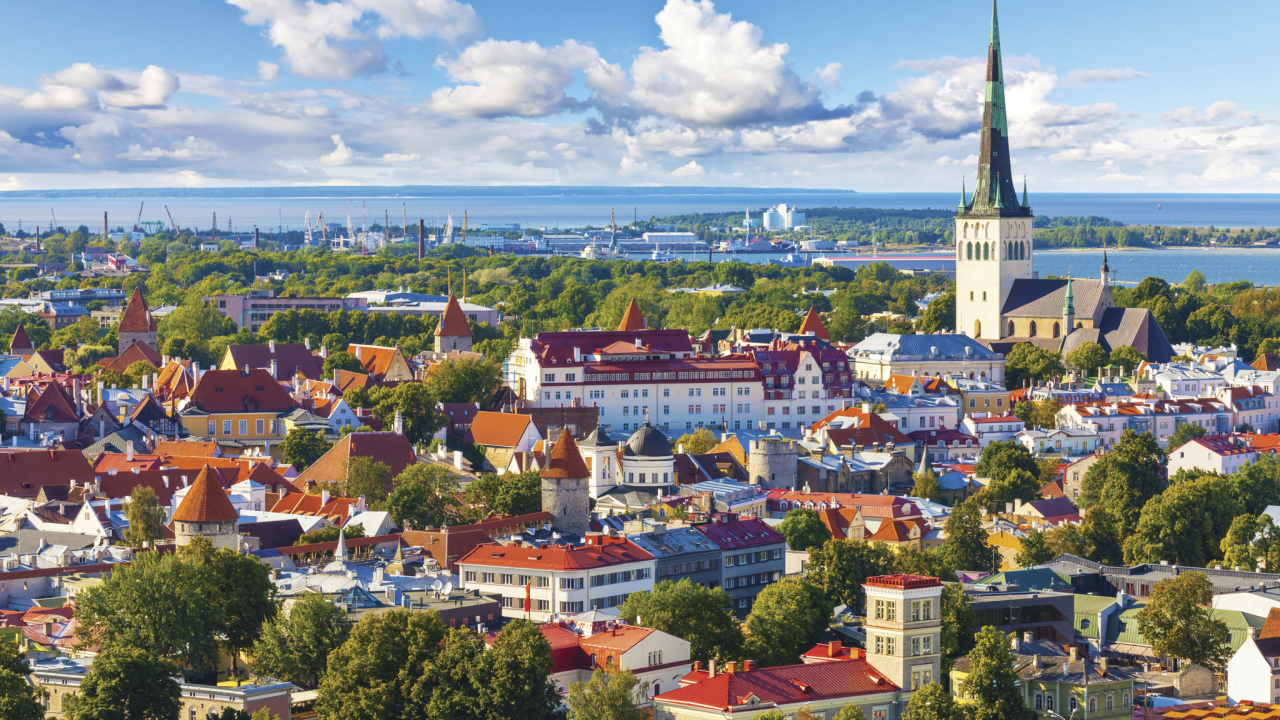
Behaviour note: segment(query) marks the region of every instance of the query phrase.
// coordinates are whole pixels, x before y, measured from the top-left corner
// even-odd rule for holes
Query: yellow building
[[[274,379],[269,370],[252,369],[247,372],[240,370],[211,370],[203,373],[191,394],[189,402],[179,408],[179,417],[188,434],[199,438],[220,441],[234,440],[240,443],[260,444],[268,448],[281,442],[286,435],[282,417],[294,409],[294,401]]]
[[[1021,539],[1005,530],[1002,530],[988,535],[988,542],[991,547],[999,552],[1001,559],[1000,571],[1012,570],[1019,567],[1016,561],[1016,556],[1021,550]]]

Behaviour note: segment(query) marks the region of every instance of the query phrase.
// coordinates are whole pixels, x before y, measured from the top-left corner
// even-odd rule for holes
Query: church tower
[[[1033,278],[1032,215],[1024,184],[1022,199],[1018,198],[1013,182],[997,13],[994,0],[986,80],[977,183],[972,197],[968,198],[963,186],[956,218],[957,276],[956,329],[974,338],[997,339],[1013,334],[1008,327],[1002,327],[1001,313],[1015,280]]]

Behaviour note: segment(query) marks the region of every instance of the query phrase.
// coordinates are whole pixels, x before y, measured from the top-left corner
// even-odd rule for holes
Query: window
[[[932,654],[932,636],[925,636],[923,639],[923,654],[928,655]]]
[[[1090,713],[1097,713],[1097,695],[1090,697],[1088,701],[1089,709]]]
[[[494,584],[495,575],[494,573],[481,573],[481,582],[488,584]]]
[[[239,435],[244,436],[248,435],[248,420],[240,420],[238,424],[239,424]]]
[[[1052,711],[1055,709],[1055,704],[1054,695],[1050,693],[1046,695],[1045,701],[1047,710]]]
[[[544,382],[551,383],[555,382],[555,373],[544,373]]]
[[[872,720],[887,720],[887,708],[880,708],[876,709],[873,709],[872,716]]]
[[[876,653],[879,654],[884,654],[884,636],[877,636],[875,641]]]
[[[1069,710],[1073,713],[1077,711],[1078,707],[1077,697],[1071,697],[1069,700]]]
[[[911,618],[912,622],[920,621],[921,605],[921,601],[913,601],[911,604]]]
[[[896,654],[896,638],[892,637],[888,637],[886,640],[886,648],[887,654],[892,655]]]
[[[565,378],[565,382],[576,382],[576,373],[566,373]]]
[[[580,577],[578,578],[560,578],[560,589],[583,589],[584,585],[584,579]]]
[[[263,419],[259,419],[255,421],[255,434],[260,435],[264,435],[264,428],[265,424]]]
[[[890,621],[896,621],[896,603],[891,601],[886,603],[886,619]]]
[[[1043,693],[1036,692],[1034,700],[1034,706],[1035,710],[1043,710]]]
[[[912,638],[911,643],[911,653],[913,656],[917,656],[921,654],[921,645],[920,638]]]
[[[875,599],[875,619],[884,619],[884,601],[881,599]]]
[[[1127,709],[1131,706],[1131,701],[1130,692],[1126,691],[1122,693],[1122,708]]]
[[[1106,697],[1106,707],[1107,711],[1114,711],[1114,693],[1108,693]]]
[[[231,420],[223,420],[223,435],[231,435]]]
[[[922,620],[931,620],[932,601],[930,600],[926,600],[922,602]]]
[[[216,421],[208,421],[208,436],[216,436]]]

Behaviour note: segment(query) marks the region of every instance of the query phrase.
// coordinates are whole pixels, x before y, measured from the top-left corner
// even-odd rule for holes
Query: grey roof
[[[719,547],[700,532],[691,528],[669,529],[662,533],[653,532],[631,535],[626,538],[658,559],[669,558],[692,553],[709,552],[719,552]]]
[[[41,539],[45,541],[46,547],[56,545],[64,546],[71,550],[77,550],[92,546],[98,541],[98,537],[94,535],[52,531],[42,531],[31,529],[25,529],[12,533],[0,535],[0,554],[36,554]]]
[[[613,447],[617,445],[617,441],[612,438],[603,427],[598,427],[577,444],[581,447]]]
[[[673,455],[670,442],[663,433],[654,428],[646,421],[644,425],[630,436],[625,445],[624,454],[628,456],[653,457],[664,457]]]
[[[132,440],[135,444],[135,452],[140,452],[146,438],[145,434],[134,425],[126,425],[89,446],[83,452],[87,455],[94,455],[104,453],[125,453],[127,449],[127,443]]]
[[[652,490],[639,488],[632,486],[616,486],[606,492],[600,493],[598,499],[610,498],[615,501],[623,503],[626,507],[640,507],[652,504],[657,499],[659,488],[663,491],[665,495],[673,495],[671,486],[654,486]]]
[[[1121,588],[1126,580],[1152,585],[1163,579],[1171,578],[1186,572],[1202,572],[1213,584],[1213,592],[1217,594],[1251,589],[1255,586],[1280,581],[1280,574],[1172,565],[1163,565],[1155,563],[1145,563],[1132,566],[1108,566],[1069,554],[1064,554],[1057,557],[1046,566],[1068,576],[1075,574],[1078,568],[1097,572]]]
[[[1088,340],[1096,342],[1108,351],[1127,344],[1145,355],[1150,362],[1167,363],[1176,353],[1149,310],[1142,308],[1108,308],[1103,314],[1098,327],[1090,329],[1079,329],[1065,337],[1061,351],[1069,352]]]
[[[971,358],[975,359],[998,359],[999,355],[975,340],[964,335],[956,334],[910,335],[897,335],[886,333],[874,333],[856,345],[849,353],[854,356],[869,354],[886,354],[894,356],[943,357],[966,357],[966,347]]]
[[[1068,281],[1064,279],[1015,279],[1001,312],[1003,316],[1045,318],[1061,318],[1063,314]],[[1105,292],[1101,280],[1072,279],[1072,284],[1075,313],[1076,318],[1097,318],[1099,306],[1110,307],[1109,292]]]

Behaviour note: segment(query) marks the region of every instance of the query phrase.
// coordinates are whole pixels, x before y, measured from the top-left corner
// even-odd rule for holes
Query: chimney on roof
[[[126,444],[126,462],[132,462],[134,458],[134,442],[130,439]]]
[[[840,655],[842,648],[842,642],[838,640],[834,640],[828,643],[828,657],[837,657]]]
[[[736,673],[736,662],[731,661],[726,664],[726,673],[733,677]]]
[[[270,365],[270,370],[272,378],[277,378],[278,363],[276,359],[272,358]]]
[[[321,491],[321,497],[322,507],[329,504],[330,498],[330,491],[326,489]]]
[[[714,678],[717,673],[717,660],[714,658],[710,658],[708,665],[708,672],[709,678]]]
[[[275,343],[273,339],[268,341],[269,349],[270,354],[275,354]]]
[[[1069,649],[1069,662],[1073,663],[1077,662],[1078,658],[1078,650],[1076,645],[1071,645]]]
[[[311,346],[310,339],[311,338],[308,337],[304,338],[304,345],[307,350],[311,350]]]
[[[362,346],[357,345],[355,354],[358,361],[362,361]]]

